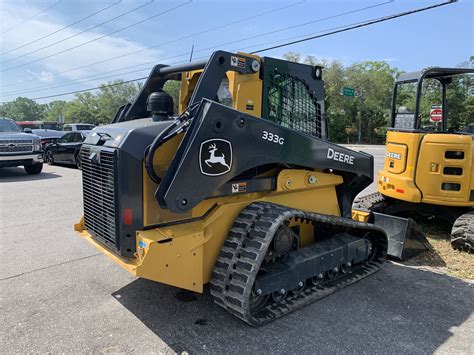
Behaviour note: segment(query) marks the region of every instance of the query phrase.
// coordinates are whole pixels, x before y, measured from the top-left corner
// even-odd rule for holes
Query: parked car
[[[63,129],[65,131],[86,131],[91,130],[96,127],[94,124],[80,123],[73,123],[71,124],[64,124]]]
[[[7,118],[0,117],[0,168],[5,167],[11,167],[24,166],[25,171],[29,174],[38,174],[42,171],[43,163],[43,151],[39,137],[31,133],[31,129],[27,129],[27,133],[23,132],[20,126],[16,124],[16,122]]]
[[[40,139],[42,146],[43,150],[45,150],[50,143],[54,143],[66,133],[67,132],[49,129],[32,129],[32,133],[40,137]]]
[[[76,165],[80,170],[81,166],[81,161],[79,153],[81,147],[84,140],[90,133],[90,131],[77,131],[75,132],[69,132],[65,134],[54,143],[48,145],[45,151],[45,161],[51,165],[55,163],[72,164]]]

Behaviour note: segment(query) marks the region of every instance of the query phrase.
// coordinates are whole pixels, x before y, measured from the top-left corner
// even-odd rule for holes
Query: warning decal
[[[242,68],[245,68],[246,60],[245,58],[241,58],[236,56],[231,56],[231,66]]]
[[[245,182],[242,182],[238,183],[232,183],[232,193],[239,193],[246,192],[247,190],[247,183]]]

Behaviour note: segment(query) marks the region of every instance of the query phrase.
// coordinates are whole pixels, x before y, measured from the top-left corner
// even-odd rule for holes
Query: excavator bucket
[[[427,250],[429,245],[424,235],[419,229],[417,224],[413,219],[409,218],[408,219],[376,212],[372,212],[373,216],[373,220],[372,223],[382,228],[386,233],[388,237],[388,249],[387,253],[390,257],[398,259],[403,261],[411,258]]]

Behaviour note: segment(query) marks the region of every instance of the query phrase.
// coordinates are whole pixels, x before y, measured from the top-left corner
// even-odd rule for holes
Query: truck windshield
[[[0,132],[20,132],[22,131],[20,127],[14,122],[9,120],[1,120],[0,118]]]

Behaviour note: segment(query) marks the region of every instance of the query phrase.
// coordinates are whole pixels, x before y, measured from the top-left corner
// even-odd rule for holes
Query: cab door
[[[58,162],[62,162],[66,161],[67,153],[68,146],[71,142],[75,133],[71,132],[64,135],[54,144],[49,148],[52,152],[54,161]]]
[[[65,144],[65,148],[64,153],[65,154],[64,159],[65,161],[75,163],[75,157],[77,150],[80,149],[81,144],[82,146],[83,137],[81,133],[79,132],[73,132],[72,134],[71,132],[71,137],[69,142]]]

